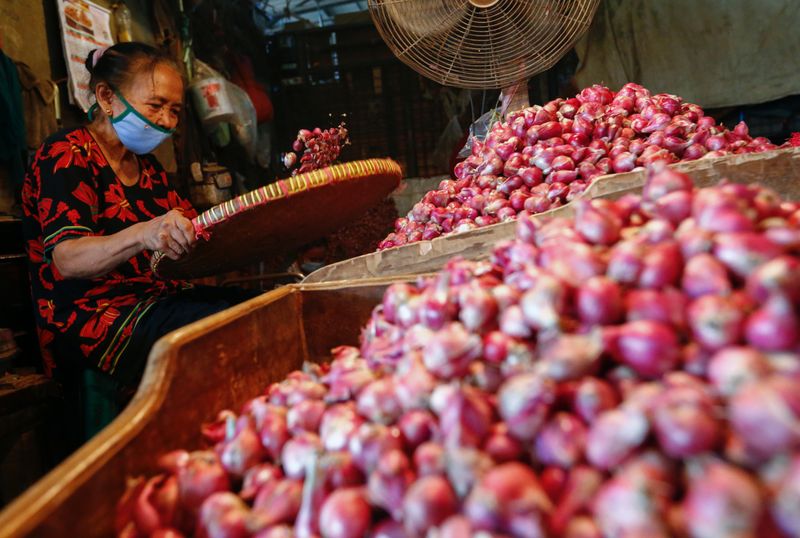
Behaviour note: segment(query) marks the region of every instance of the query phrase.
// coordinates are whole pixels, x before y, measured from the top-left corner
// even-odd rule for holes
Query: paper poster
[[[58,10],[62,33],[62,38],[68,74],[68,85],[70,102],[79,106],[86,112],[91,104],[88,82],[89,74],[85,67],[85,59],[91,50],[112,45],[114,43],[111,32],[111,14],[109,10],[87,0],[57,0]]]

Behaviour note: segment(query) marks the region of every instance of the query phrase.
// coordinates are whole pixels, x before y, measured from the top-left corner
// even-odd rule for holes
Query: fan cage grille
[[[501,0],[486,8],[475,6],[468,0],[369,0],[369,10],[380,35],[399,59],[421,74],[443,85],[475,89],[504,88],[550,68],[567,52],[588,28],[600,0]]]

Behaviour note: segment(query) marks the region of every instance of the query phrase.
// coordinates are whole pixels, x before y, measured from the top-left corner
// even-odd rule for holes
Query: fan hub
[[[471,4],[476,7],[481,8],[487,8],[492,6],[498,2],[500,0],[468,0],[470,4]]]

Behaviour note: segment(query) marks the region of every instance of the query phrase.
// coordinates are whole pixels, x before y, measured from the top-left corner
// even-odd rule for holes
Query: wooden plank
[[[506,222],[466,232],[411,244],[361,256],[323,267],[308,276],[304,282],[328,282],[417,274],[438,271],[451,257],[460,256],[469,259],[485,259],[497,242],[514,238],[515,222]],[[673,168],[690,174],[698,186],[708,186],[724,178],[739,182],[758,182],[770,187],[790,199],[800,199],[800,147],[755,154],[735,155],[674,164]],[[585,196],[592,198],[616,198],[628,192],[638,192],[643,185],[646,177],[645,171],[640,170],[627,173],[601,176],[587,190]],[[556,216],[571,216],[573,211],[572,203],[542,214],[544,218]]]

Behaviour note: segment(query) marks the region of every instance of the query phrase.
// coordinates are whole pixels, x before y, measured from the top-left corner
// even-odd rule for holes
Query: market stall
[[[0,429],[13,449],[0,454],[0,467],[29,482],[46,470],[42,446],[62,433],[78,432],[71,419],[49,432],[57,418],[106,411],[97,433],[28,489],[3,475],[0,535],[144,538],[761,538],[800,537],[800,148],[788,118],[769,137],[736,106],[775,99],[789,109],[800,91],[789,60],[797,43],[747,20],[766,13],[788,26],[800,13],[791,3],[719,6],[689,21],[695,2],[645,6],[620,1],[428,0],[321,0],[312,8],[305,0],[142,2],[59,0],[49,22],[60,31],[57,51],[66,62],[55,105],[65,105],[64,131],[36,145],[20,194],[36,330],[43,354],[25,374],[5,376]],[[719,46],[693,59],[690,52],[719,45],[729,16],[738,32],[753,29],[735,53]],[[2,330],[1,367],[16,368],[18,330]],[[26,77],[26,102],[51,102],[50,86]],[[19,176],[24,144],[17,135],[10,164]]]

